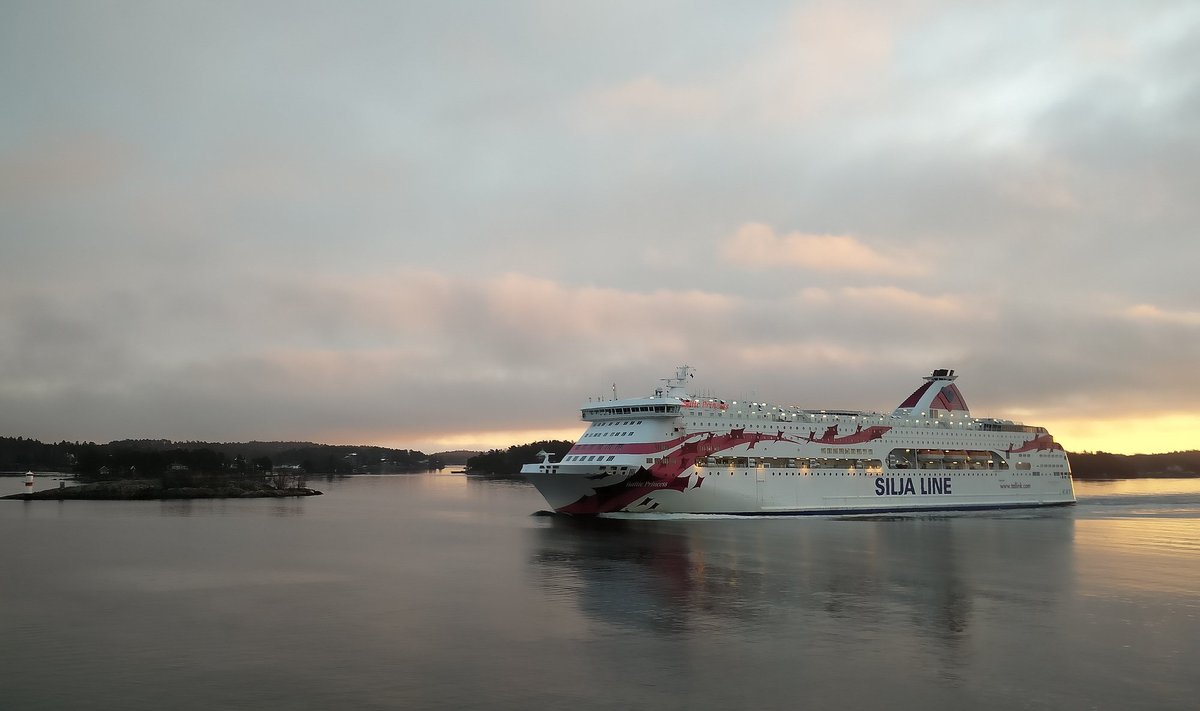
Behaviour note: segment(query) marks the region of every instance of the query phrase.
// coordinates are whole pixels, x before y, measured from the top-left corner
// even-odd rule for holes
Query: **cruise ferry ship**
[[[1045,429],[998,419],[973,417],[957,385],[954,370],[937,369],[890,414],[840,410],[817,410],[696,396],[687,392],[693,369],[682,365],[649,397],[593,401],[582,407],[582,419],[590,425],[569,452],[556,462],[543,451],[542,461],[525,465],[521,470],[557,512],[584,515],[616,513],[827,514],[1024,507],[1075,503],[1068,456]]]

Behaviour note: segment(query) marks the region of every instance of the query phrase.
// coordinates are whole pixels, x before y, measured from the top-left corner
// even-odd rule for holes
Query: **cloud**
[[[708,119],[719,105],[714,89],[701,86],[671,86],[652,76],[641,76],[617,85],[598,88],[587,93],[580,99],[578,111],[582,125],[594,129],[632,125],[660,124],[669,125]]]
[[[889,320],[901,319],[924,320],[936,319],[940,323],[961,321],[990,322],[995,318],[995,313],[969,296],[945,293],[933,296],[894,286],[841,286],[832,288],[806,287],[797,292],[793,298],[800,308],[807,310],[818,309],[827,312],[835,311],[861,318],[876,316]]]
[[[1167,325],[1190,326],[1200,326],[1200,311],[1190,310],[1166,310],[1150,304],[1138,304],[1124,309],[1118,312],[1120,316],[1134,321]]]
[[[986,6],[936,1],[721,5],[684,13],[676,5],[556,3],[473,9],[366,1],[357,12],[280,11],[274,4],[187,5],[135,17],[36,2],[13,9],[0,27],[0,91],[21,98],[0,108],[0,248],[0,430],[48,437],[366,437],[393,442],[570,429],[581,396],[644,391],[681,360],[697,365],[708,389],[822,406],[888,408],[932,367],[957,367],[972,406],[1061,419],[1200,409],[1193,364],[1200,359],[1194,280],[1200,216],[1200,13],[1192,2],[1107,3],[1087,8],[1022,1]]]
[[[895,312],[902,312],[915,316],[923,316],[959,319],[967,317],[977,320],[989,320],[991,315],[988,311],[979,309],[965,297],[954,295],[929,296],[892,286],[872,286],[868,287],[845,287],[842,291],[847,299],[858,304],[863,310],[878,309]]]
[[[785,372],[799,362],[805,363],[806,368],[820,367],[831,368],[864,368],[877,361],[876,355],[851,343],[840,343],[833,339],[826,340],[818,338],[804,343],[789,342],[783,343],[747,343],[735,345],[733,354],[739,366],[751,369],[771,369]]]
[[[123,300],[120,292],[67,295],[50,290],[24,295],[21,319],[0,319],[0,390],[14,406],[0,425],[53,431],[57,437],[115,438],[144,435],[223,439],[316,437],[325,432],[380,431],[382,422],[392,426],[391,442],[406,436],[453,438],[453,433],[513,429],[495,426],[502,419],[521,429],[560,429],[578,403],[558,400],[567,385],[613,377],[643,361],[674,363],[687,353],[689,334],[727,326],[735,308],[730,298],[690,289],[637,292],[574,286],[514,273],[479,279],[420,270],[396,270],[352,280],[318,278],[302,284],[272,277],[243,292],[234,308],[219,293],[174,291],[172,308],[136,307],[119,326],[101,326],[102,314]],[[558,405],[545,406],[552,393]]]
[[[6,154],[0,150],[0,205],[15,205],[22,201],[48,201],[54,196],[60,197],[94,189],[100,189],[130,175],[137,167],[133,147],[111,136],[100,132],[72,132],[55,135],[42,131]]]
[[[586,396],[607,396],[614,381],[624,396],[647,392],[674,364],[688,362],[700,368],[699,386],[737,399],[751,396],[807,406],[889,409],[932,367],[958,367],[968,398],[981,414],[1063,422],[1121,407],[1136,413],[1147,391],[1172,393],[1158,402],[1162,408],[1186,408],[1195,395],[1170,384],[1188,380],[1197,344],[1175,343],[1175,358],[1163,357],[1161,336],[1139,332],[1139,322],[1109,312],[1077,310],[1069,327],[1027,319],[1024,308],[980,303],[957,293],[926,294],[894,286],[803,287],[786,299],[740,297],[687,286],[638,291],[580,285],[514,272],[480,278],[401,268],[363,275],[353,280],[318,278],[303,284],[273,278],[244,293],[234,309],[215,294],[179,292],[164,309],[135,305],[123,294],[26,293],[20,303],[25,319],[3,319],[0,388],[10,406],[0,416],[0,428],[50,439],[104,439],[149,436],[183,439],[308,439],[343,442],[383,442],[431,451],[444,445],[503,446],[512,433],[569,434],[577,425],[575,412]],[[125,304],[128,317],[115,327],[97,315]],[[1119,363],[1148,359],[1157,367],[1121,374]],[[999,349],[1015,339],[1023,346]]]
[[[897,37],[903,30],[911,13],[904,3],[876,4],[817,2],[806,4],[783,20],[779,29],[728,78],[735,96],[740,93],[737,88],[753,87],[753,94],[745,99],[744,104],[761,122],[785,123],[826,118],[876,103],[894,64]]]
[[[575,111],[582,126],[657,132],[672,131],[699,121],[706,128],[745,122],[756,127],[781,127],[827,120],[853,110],[875,105],[894,64],[897,39],[915,13],[902,2],[885,5],[815,2],[796,9],[773,10],[769,25],[727,63],[671,81],[664,74],[679,74],[676,68],[666,66],[661,73],[646,73],[586,90]],[[727,33],[715,39],[726,44],[732,40]]]
[[[721,244],[721,256],[734,265],[756,269],[798,268],[812,271],[838,273],[858,273],[871,275],[916,276],[924,273],[925,268],[910,257],[883,253],[865,244],[854,236],[794,233],[779,236],[770,226],[758,223],[746,223]]]

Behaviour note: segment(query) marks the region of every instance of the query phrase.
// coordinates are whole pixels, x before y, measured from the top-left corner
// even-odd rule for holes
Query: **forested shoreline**
[[[91,442],[71,442],[45,443],[25,437],[0,437],[0,473],[53,472],[72,474],[82,481],[155,477],[226,473],[248,475],[284,470],[301,471],[311,474],[402,473],[439,469],[449,464],[456,464],[471,453],[458,451],[444,456],[413,450],[369,446],[329,445],[304,442],[249,442],[235,443],[179,442],[168,440],[120,440],[102,444]],[[1069,453],[1073,476],[1082,479],[1177,477],[1200,477],[1200,450],[1167,453],[1124,455],[1100,451]],[[517,477],[523,464],[539,461],[538,451],[551,452],[553,461],[560,461],[574,443],[568,440],[546,440],[489,450],[466,458],[467,473],[499,477]]]
[[[122,440],[101,444],[90,442],[70,442],[46,443],[23,437],[0,437],[0,472],[21,473],[28,471],[69,473],[84,481],[171,476],[228,474],[248,475],[285,471],[301,471],[312,474],[399,473],[441,468],[444,464],[440,458],[419,451],[371,446],[327,445],[304,442],[264,442],[254,441],[239,443],[177,442],[169,440]]]

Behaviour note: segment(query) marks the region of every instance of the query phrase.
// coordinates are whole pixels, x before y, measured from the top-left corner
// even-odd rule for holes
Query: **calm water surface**
[[[1030,511],[873,517],[698,518],[575,521],[529,515],[545,504],[528,485],[431,474],[311,482],[327,495],[308,499],[171,502],[0,502],[0,709],[499,709],[752,708],[1193,709],[1200,690],[1200,480],[1167,480],[1077,483],[1078,506]],[[21,479],[0,479],[0,494],[21,491]]]

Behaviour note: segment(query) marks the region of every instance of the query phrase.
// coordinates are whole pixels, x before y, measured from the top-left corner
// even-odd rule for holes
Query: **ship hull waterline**
[[[917,477],[910,472],[874,477],[860,476],[861,482],[848,482],[841,474],[767,472],[761,482],[757,472],[722,472],[700,476],[693,474],[680,477],[678,490],[659,484],[649,488],[637,482],[626,483],[628,478],[596,478],[583,473],[575,475],[532,473],[524,474],[558,514],[589,516],[617,513],[694,514],[765,516],[838,515],[992,510],[1071,506],[1076,503],[1073,493],[1031,492],[1020,496],[986,491],[966,492],[965,477],[956,472],[924,471]],[[823,493],[821,483],[806,488],[801,482],[795,488],[796,496],[807,500],[788,503],[770,498],[772,488],[766,480],[768,476],[789,477],[838,478],[838,490]],[[921,494],[922,483],[928,485],[931,478],[950,479],[950,494]],[[875,494],[877,488],[907,491],[911,479],[913,493]],[[723,474],[729,480],[740,478],[741,482],[731,483],[720,480]],[[961,484],[962,494],[953,494],[956,483]],[[615,500],[635,499],[624,505]]]

